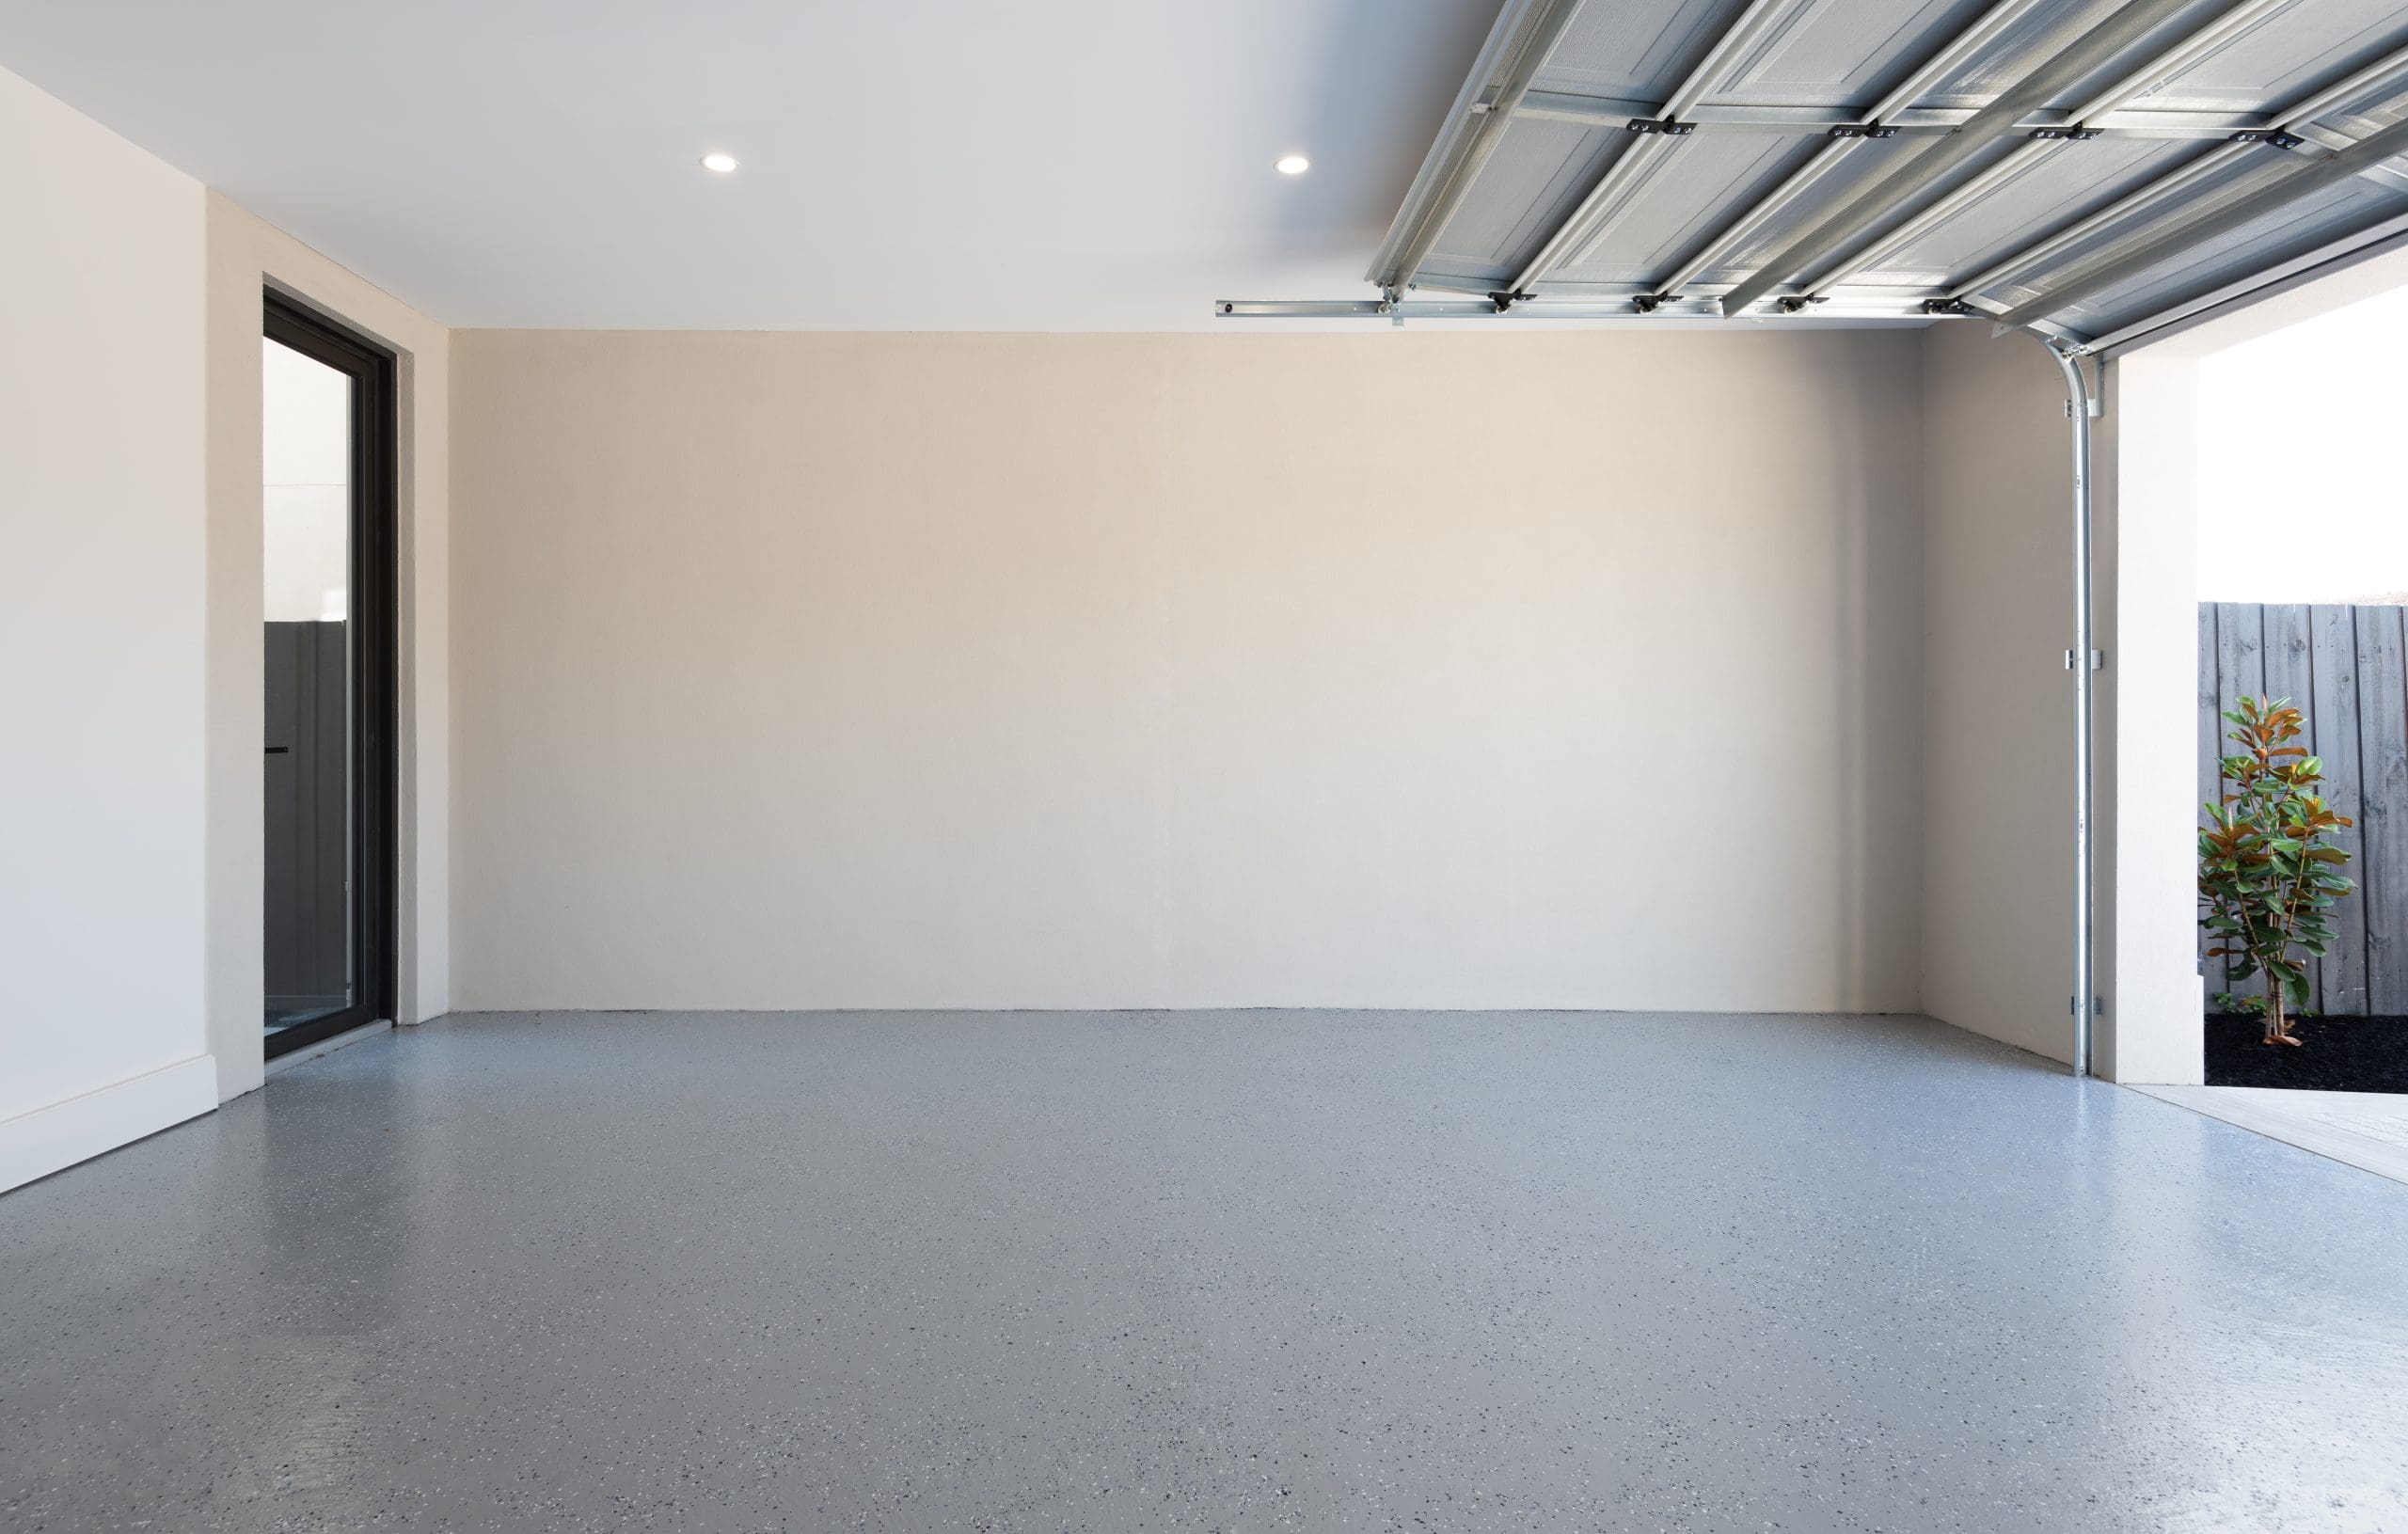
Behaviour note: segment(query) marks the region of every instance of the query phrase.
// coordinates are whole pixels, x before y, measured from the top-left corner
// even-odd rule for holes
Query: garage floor
[[[0,1199],[0,1526],[14,1530],[1142,1528],[1996,1530],[2408,1528],[2408,1188],[1921,1020],[1858,1019],[1248,1012],[1167,1015],[517,1015],[461,1019],[376,1038],[294,1069],[227,1110]]]

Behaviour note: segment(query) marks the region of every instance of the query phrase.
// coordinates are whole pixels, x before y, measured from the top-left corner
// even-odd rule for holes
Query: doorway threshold
[[[395,1024],[389,1020],[376,1020],[267,1060],[264,1076],[272,1078],[293,1067],[317,1059],[342,1048],[393,1030]],[[2402,1155],[2408,1158],[2408,1149]]]
[[[2408,1183],[2408,1094],[2338,1092],[2255,1087],[2184,1085],[2134,1085],[2131,1089],[2401,1183]]]

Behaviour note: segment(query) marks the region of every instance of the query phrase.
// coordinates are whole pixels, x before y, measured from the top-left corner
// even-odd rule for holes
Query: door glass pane
[[[263,519],[265,621],[265,855],[264,927],[265,1028],[270,1034],[350,1006],[357,992],[352,911],[351,688],[352,378],[273,340],[263,340]]]

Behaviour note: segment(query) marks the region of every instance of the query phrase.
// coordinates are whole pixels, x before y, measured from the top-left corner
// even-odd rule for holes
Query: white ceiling
[[[0,0],[0,62],[446,324],[499,327],[1172,330],[1211,328],[1214,297],[1368,294],[1362,273],[1496,14],[1497,0]],[[715,147],[740,156],[740,173],[717,179],[695,163]],[[1313,158],[1308,176],[1279,177],[1271,163],[1291,150]]]

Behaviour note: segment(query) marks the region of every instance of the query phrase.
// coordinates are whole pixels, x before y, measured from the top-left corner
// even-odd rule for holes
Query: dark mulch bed
[[[2297,1020],[2291,1031],[2304,1041],[2298,1048],[2262,1046],[2263,1021],[2251,1015],[2210,1014],[2206,1020],[2206,1081],[2208,1084],[2341,1091],[2408,1093],[2408,1017],[2311,1017]]]

